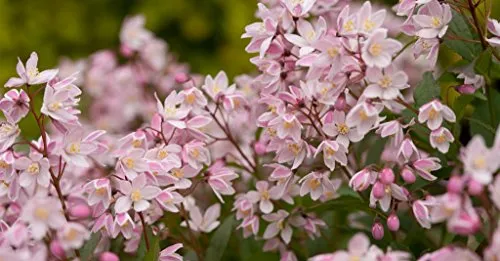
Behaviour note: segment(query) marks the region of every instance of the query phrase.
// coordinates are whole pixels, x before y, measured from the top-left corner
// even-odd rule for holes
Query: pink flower
[[[13,89],[7,92],[4,96],[4,98],[0,100],[0,108],[3,112],[8,121],[12,123],[16,123],[27,115],[29,111],[29,103],[30,99],[24,90]]]
[[[246,26],[245,29],[245,33],[240,37],[245,38],[252,38],[249,44],[246,46],[245,51],[252,53],[259,52],[259,57],[263,58],[265,54],[268,50],[275,35],[277,29],[278,23],[273,19],[268,17],[263,20],[263,22],[256,22]]]
[[[13,145],[16,139],[19,135],[21,131],[20,131],[19,127],[15,124],[7,122],[0,122],[0,152],[3,152]]]
[[[343,166],[347,165],[347,154],[346,156],[347,151],[345,147],[335,141],[325,140],[318,147],[315,154],[315,158],[322,150],[323,154],[324,164],[332,171],[335,169],[335,162],[339,162]]]
[[[372,13],[372,7],[370,2],[366,1],[359,10],[358,13],[359,33],[370,34],[375,30],[382,26],[386,15],[386,10],[382,9],[376,12]]]
[[[295,17],[300,17],[306,15],[313,6],[315,4],[316,0],[281,0],[281,1],[292,15]]]
[[[126,47],[136,51],[142,48],[147,42],[153,38],[153,34],[144,28],[145,20],[144,16],[140,15],[135,16],[126,18],[123,23],[120,33],[120,40],[122,44]]]
[[[23,206],[21,215],[20,219],[26,222],[30,230],[32,237],[37,240],[41,240],[46,234],[49,228],[56,229],[61,228],[66,222],[65,218],[63,215],[62,208],[60,202],[56,198],[50,197],[35,197],[28,200],[26,204]]]
[[[346,124],[349,126],[356,126],[359,133],[363,135],[367,133],[376,125],[377,125],[380,120],[379,114],[382,110],[383,106],[376,105],[363,101],[354,106],[349,112],[346,117]]]
[[[180,91],[178,95],[181,100],[182,100],[181,105],[181,107],[184,107],[190,109],[198,108],[202,108],[207,105],[207,100],[206,98],[200,90],[194,87]]]
[[[164,249],[160,252],[159,261],[182,261],[183,259],[183,257],[175,252],[179,250],[179,249],[183,247],[183,245],[182,243],[179,243],[172,245]]]
[[[255,204],[260,202],[259,207],[262,212],[266,214],[270,213],[272,212],[274,207],[272,201],[271,203],[271,199],[275,200],[279,199],[278,189],[269,189],[269,185],[267,181],[259,181],[256,183],[256,187],[257,191],[251,191],[247,192],[247,196],[250,201]]]
[[[232,182],[231,181],[238,178],[238,174],[236,174],[233,170],[228,168],[223,165],[223,162],[220,161],[215,163],[209,168],[208,183],[212,189],[215,194],[222,203],[225,203],[221,195],[231,195],[235,193]]]
[[[33,184],[37,184],[43,187],[47,188],[50,183],[50,176],[49,171],[50,165],[48,159],[44,158],[42,154],[35,152],[31,152],[28,159],[28,157],[22,157],[15,160],[14,167],[17,169],[22,171],[19,177],[19,185],[22,187],[29,187]]]
[[[148,166],[146,161],[144,158],[145,151],[141,149],[131,149],[124,155],[120,157],[116,165],[117,171],[124,174],[128,179],[132,180],[136,178],[138,174],[148,170]]]
[[[232,211],[236,210],[236,219],[239,220],[247,218],[253,215],[254,213],[254,207],[253,203],[249,200],[246,194],[240,194],[235,196],[236,199],[234,203],[233,202],[233,207]]]
[[[433,223],[437,223],[442,222],[449,219],[453,216],[459,213],[461,209],[463,203],[464,203],[460,195],[453,193],[447,193],[442,195],[435,198],[435,204],[433,204],[430,210],[430,221]]]
[[[402,201],[407,201],[408,199],[402,187],[394,183],[386,184],[381,183],[383,182],[376,182],[374,185],[370,194],[370,206],[375,207],[377,202],[379,203],[382,210],[386,212],[388,211],[392,200],[392,198]]]
[[[363,260],[368,251],[371,244],[369,238],[365,234],[361,233],[357,233],[348,241],[347,251],[341,250],[334,253],[335,257],[336,258],[332,260]]]
[[[439,127],[438,129],[432,131],[430,135],[430,143],[433,148],[437,148],[441,153],[447,153],[449,149],[450,143],[454,142],[454,138],[450,131],[447,129],[443,127]]]
[[[323,131],[328,135],[336,139],[336,143],[337,142],[345,148],[348,148],[351,141],[356,142],[360,141],[365,135],[360,134],[355,126],[351,126],[347,124],[345,112],[336,110],[331,114],[327,113],[325,117],[332,116],[332,122],[325,121],[325,123],[323,126]],[[351,124],[353,122],[348,122]]]
[[[301,140],[301,131],[303,127],[295,115],[287,113],[277,117],[269,122],[269,126],[277,130],[277,136],[282,139],[289,137],[293,139],[293,140],[297,142]]]
[[[308,158],[311,154],[311,150],[308,143],[302,140],[298,142],[294,142],[293,140],[285,140],[281,145],[278,150],[276,154],[276,160],[280,163],[289,162],[293,162],[291,169],[297,169],[307,156]]]
[[[486,40],[492,45],[496,47],[500,46],[500,24],[496,19],[488,18],[487,28],[489,32],[490,32],[495,36]]]
[[[425,39],[427,38],[419,38],[415,43],[413,47],[414,58],[418,58],[420,56],[425,56],[425,61],[428,62],[429,67],[434,68],[436,64],[438,56],[439,48],[439,39],[435,38]]]
[[[169,93],[162,106],[162,104],[159,99],[155,92],[155,97],[157,101],[157,110],[166,122],[178,128],[185,128],[185,127],[182,121],[185,117],[189,114],[190,110],[189,108],[179,108],[178,106],[182,101],[180,95],[179,96],[175,90]]]
[[[18,57],[18,62],[16,68],[17,73],[20,78],[13,77],[8,80],[4,86],[9,88],[14,87],[19,87],[25,84],[32,85],[36,85],[48,82],[56,76],[59,71],[56,69],[39,72],[37,67],[38,61],[38,56],[36,52],[32,52],[29,58],[26,63],[26,68]]]
[[[195,169],[188,165],[186,165],[181,168],[175,168],[171,169],[169,175],[174,179],[173,183],[175,188],[180,189],[185,189],[191,187],[192,183],[190,179],[194,177],[199,174],[199,170]]]
[[[188,164],[195,169],[201,169],[205,165],[209,165],[211,161],[210,152],[206,147],[205,143],[199,141],[193,140],[183,146],[182,153],[182,160]]]
[[[438,158],[432,157],[428,157],[430,158],[425,158],[419,159],[413,162],[412,165],[415,169],[416,170],[418,175],[422,178],[429,181],[433,181],[437,178],[430,173],[430,172],[441,169],[441,165],[439,164],[440,160]]]
[[[111,202],[112,197],[111,196],[111,187],[109,179],[105,178],[96,179],[88,183],[83,187],[88,194],[88,199],[87,201],[90,206],[93,206],[102,203],[104,208],[108,208]]]
[[[220,222],[217,220],[220,216],[221,207],[219,203],[217,203],[209,207],[206,211],[204,215],[201,214],[200,209],[196,206],[192,207],[189,211],[190,220],[187,221],[191,230],[195,231],[199,231],[205,233],[209,233],[219,226]],[[181,226],[187,227],[186,221],[182,221]]]
[[[300,47],[299,54],[303,56],[310,53],[314,51],[314,47],[312,47],[316,41],[322,37],[325,33],[327,29],[326,20],[321,16],[317,21],[314,27],[311,23],[303,19],[299,19],[297,22],[297,30],[299,35],[295,34],[285,34],[284,36],[287,40],[295,45]]]
[[[425,200],[417,200],[413,202],[412,207],[413,213],[418,223],[423,227],[428,229],[431,228],[431,219],[429,207],[435,206],[438,202],[433,198],[431,197]]]
[[[396,68],[394,66],[390,66],[384,69],[374,68],[368,68],[366,74],[366,78],[370,84],[366,88],[362,94],[368,98],[379,98],[387,100],[392,100],[402,96],[401,95],[400,91],[409,87],[408,83],[408,77],[404,71],[396,71]]]
[[[67,250],[72,249],[78,249],[82,247],[85,241],[90,238],[90,234],[88,230],[82,225],[78,223],[73,222],[69,222],[64,225],[58,232],[58,237],[62,247]]]
[[[279,209],[278,212],[264,215],[262,217],[264,220],[270,223],[267,227],[262,238],[266,239],[270,239],[280,234],[281,239],[287,244],[290,243],[293,231],[289,224],[284,220],[290,215],[287,211]]]
[[[455,122],[456,118],[454,113],[448,106],[444,105],[438,100],[434,100],[421,106],[419,109],[418,121],[421,123],[427,122],[428,129],[434,130],[441,126],[442,122],[443,122],[443,118],[450,122]]]
[[[500,209],[500,176],[496,176],[498,177],[495,177],[495,182],[494,180],[493,184],[489,185],[490,197],[490,198],[497,208]]]
[[[170,212],[175,213],[179,212],[179,210],[177,206],[178,205],[183,202],[184,198],[183,199],[182,195],[177,192],[173,191],[173,189],[171,188],[167,188],[162,191],[156,196],[156,200],[161,207]]]
[[[368,38],[364,44],[362,48],[362,59],[369,67],[373,67],[384,68],[390,65],[392,60],[392,56],[403,48],[402,44],[398,41],[393,39],[387,39],[387,29],[376,29]]]
[[[12,176],[16,173],[15,170],[14,165],[15,159],[13,154],[12,151],[6,151],[1,154],[0,155],[0,179],[6,181],[12,180],[11,179],[15,176]]]
[[[115,239],[120,232],[122,234],[124,238],[129,239],[132,237],[136,225],[131,218],[128,213],[118,213],[115,218],[113,225],[114,223],[114,225],[111,232],[111,237]]]
[[[254,215],[244,219],[243,222],[237,227],[243,229],[243,237],[246,238],[247,238],[252,235],[257,235],[259,230],[259,217],[255,215]]]
[[[233,93],[236,87],[234,84],[230,86],[228,86],[228,78],[225,72],[224,71],[220,71],[216,76],[217,77],[213,78],[209,75],[205,78],[205,82],[202,88],[207,92],[210,97],[216,101],[223,95],[229,94]]]
[[[350,10],[350,5],[345,5],[345,6],[340,13],[337,18],[337,29],[340,35],[351,36],[356,35],[358,32],[358,20],[359,14],[357,13],[349,14]]]
[[[461,235],[471,235],[477,232],[481,227],[481,220],[478,214],[472,205],[472,203],[469,197],[466,197],[463,204],[461,209],[454,214],[449,220],[447,224],[447,227],[450,232],[455,233]]]
[[[138,175],[132,182],[124,181],[120,182],[120,190],[122,193],[124,195],[118,198],[115,204],[115,211],[118,213],[123,213],[128,211],[133,204],[133,209],[137,212],[141,212],[147,210],[150,205],[149,200],[153,199],[160,194],[161,190],[157,187],[146,184],[146,175]]]
[[[407,162],[416,160],[420,159],[420,155],[419,151],[411,139],[412,138],[405,138],[401,143],[397,154],[399,159],[403,162]]]
[[[475,180],[480,183],[484,185],[490,184],[493,178],[493,174],[497,169],[499,165],[497,158],[498,155],[486,147],[484,140],[481,136],[478,135],[473,137],[469,143],[466,148],[462,149],[460,157],[464,165],[464,169],[467,175],[469,175]]]
[[[419,9],[418,14],[413,16],[413,20],[419,27],[417,30],[417,36],[424,38],[433,38],[437,37],[442,38],[445,34],[448,28],[448,24],[452,18],[451,7],[447,4],[442,4],[436,0],[432,0]]]
[[[99,130],[93,132],[85,136],[83,129],[79,127],[75,127],[67,132],[64,136],[61,145],[62,145],[56,153],[56,154],[61,155],[66,162],[81,167],[90,167],[91,165],[88,158],[91,155],[95,153],[102,153],[106,151],[107,147],[103,144],[97,141],[100,137],[106,133],[105,131]]]
[[[175,144],[170,144],[168,145],[161,145],[152,149],[148,150],[145,155],[145,159],[146,157],[150,163],[153,162],[161,164],[161,169],[165,171],[169,171],[173,168],[180,168],[182,164],[179,155],[183,149],[179,145]]]
[[[317,200],[328,191],[332,188],[326,187],[330,183],[329,176],[329,172],[311,172],[298,181],[302,184],[300,190],[300,197],[305,195],[310,194],[312,200]]]
[[[44,96],[41,111],[44,114],[54,119],[63,123],[70,124],[78,124],[78,116],[80,112],[76,107],[78,104],[80,99],[76,97],[81,94],[81,90],[72,83],[77,80],[75,77],[70,77],[55,84],[51,86],[47,85],[45,88]]]
[[[378,174],[378,173],[368,168],[365,168],[353,175],[350,181],[349,180],[349,185],[353,190],[358,191],[362,191],[366,190],[369,186],[374,184],[377,178]]]

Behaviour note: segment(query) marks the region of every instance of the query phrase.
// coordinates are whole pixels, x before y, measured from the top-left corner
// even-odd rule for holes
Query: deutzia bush
[[[122,25],[119,48],[99,51],[80,61],[63,60],[57,69],[38,68],[37,52],[17,62],[17,75],[7,80],[0,107],[6,119],[0,123],[0,260],[8,260],[238,260],[433,260],[500,260],[500,230],[497,226],[500,209],[500,136],[500,94],[494,85],[499,76],[500,23],[489,16],[494,0],[402,0],[392,8],[345,0],[264,0],[258,4],[257,20],[245,28],[242,37],[250,40],[245,50],[256,55],[249,61],[256,66],[255,73],[229,79],[225,72],[205,76],[190,72],[189,67],[176,61],[165,42],[146,29],[144,16],[128,17]],[[39,136],[30,141],[18,124],[25,119],[32,122]]]

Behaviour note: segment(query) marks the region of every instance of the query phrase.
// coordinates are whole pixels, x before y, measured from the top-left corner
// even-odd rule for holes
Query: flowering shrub
[[[102,50],[81,61],[66,61],[54,70],[37,69],[38,55],[34,51],[26,61],[19,59],[15,75],[5,83],[7,91],[0,103],[5,119],[0,125],[0,196],[2,200],[0,230],[0,259],[18,260],[183,260],[259,259],[302,260],[499,260],[500,232],[496,224],[500,207],[500,131],[496,130],[500,120],[500,95],[493,85],[500,75],[496,46],[500,46],[500,24],[488,17],[493,1],[402,0],[391,9],[344,0],[268,0],[258,4],[257,21],[247,26],[242,37],[251,39],[245,51],[257,54],[249,61],[257,67],[256,74],[237,76],[232,84],[224,71],[206,77],[189,72],[188,66],[177,62],[165,43],[145,28],[142,15],[127,18],[121,28],[119,53]],[[26,118],[35,121],[40,138],[29,141],[17,123]],[[437,64],[440,50],[461,58]]]

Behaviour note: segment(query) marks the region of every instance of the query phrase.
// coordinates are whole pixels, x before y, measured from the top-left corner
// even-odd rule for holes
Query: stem
[[[406,102],[402,99],[398,97],[395,101],[404,106],[408,109],[412,111],[413,112],[418,115],[419,111]]]
[[[493,93],[490,86],[486,86],[486,93],[488,101],[489,114],[490,114],[491,125],[494,126],[496,125],[496,118],[495,111],[493,103]]]
[[[145,241],[146,247],[146,248],[149,252],[150,246],[150,245],[148,236],[146,228],[146,224],[144,220],[144,218],[142,212],[138,212],[143,229],[143,233]]]
[[[203,256],[201,252],[201,249],[196,238],[193,233],[190,227],[189,221],[186,214],[186,211],[183,204],[181,204],[180,207],[180,213],[184,220],[185,220],[189,235],[190,237],[192,247],[193,245],[193,250],[195,251],[199,261],[203,261],[204,260]]]
[[[401,54],[410,46],[417,41],[418,38],[415,38],[413,39],[409,42],[398,52],[396,54],[393,58],[394,61],[400,54]]]
[[[481,27],[480,27],[478,19],[476,13],[476,8],[472,0],[468,0],[469,9],[471,13],[473,19],[474,25],[476,28],[477,32],[478,32],[482,47],[484,48],[482,49],[486,49],[488,45],[485,40],[482,31]]]

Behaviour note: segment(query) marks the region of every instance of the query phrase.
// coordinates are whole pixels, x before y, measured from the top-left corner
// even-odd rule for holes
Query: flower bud
[[[123,43],[120,47],[120,52],[124,57],[128,57],[127,58],[132,56],[133,54],[133,50],[131,48],[124,44]]]
[[[380,199],[384,197],[385,193],[385,187],[382,183],[378,182],[376,182],[373,187],[372,190],[373,190],[373,194],[375,198]]]
[[[345,110],[346,106],[346,99],[344,94],[340,94],[342,95],[339,95],[334,105],[334,108],[337,110],[341,111]]]
[[[483,189],[483,185],[475,180],[473,180],[473,179],[469,181],[468,186],[468,193],[471,195],[476,196],[482,193]]]
[[[393,183],[395,179],[395,176],[392,170],[393,169],[388,168],[384,168],[380,173],[380,180],[383,184],[388,185]]]
[[[473,94],[476,90],[475,86],[471,84],[465,84],[461,85],[455,86],[455,90],[460,93],[463,94]]]
[[[447,189],[449,193],[459,193],[462,191],[463,187],[463,183],[462,179],[458,176],[452,176],[449,180],[447,185]]]
[[[86,218],[90,216],[91,212],[90,208],[86,205],[84,204],[80,204],[74,206],[69,209],[69,213],[72,217],[81,218]]]
[[[264,142],[258,141],[254,144],[254,149],[256,154],[258,155],[262,155],[266,153],[266,146]]]
[[[50,244],[50,250],[53,255],[59,259],[64,259],[66,258],[64,249],[63,248],[60,243],[56,240],[53,240]]]
[[[393,213],[388,217],[387,221],[387,225],[389,230],[394,231],[398,231],[400,226],[400,222],[398,216],[394,213]]]
[[[404,167],[401,173],[401,176],[404,181],[409,184],[413,184],[416,180],[416,177],[412,170],[406,167]]]
[[[100,255],[99,260],[100,261],[119,261],[119,257],[115,254],[111,252],[104,252]]]
[[[377,221],[373,224],[372,229],[372,234],[373,238],[377,240],[381,240],[384,236],[384,229],[381,223]]]
[[[187,82],[189,80],[189,76],[185,73],[181,72],[182,73],[178,73],[175,75],[175,79],[176,83],[181,84]]]

